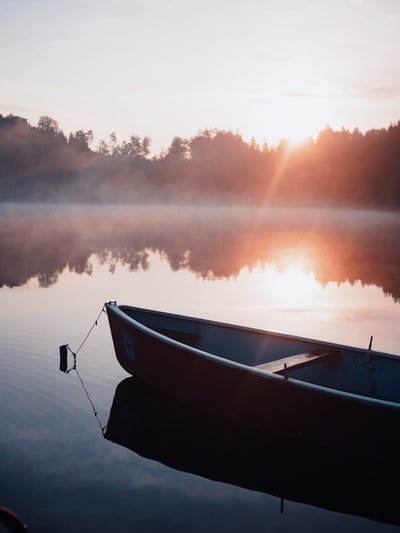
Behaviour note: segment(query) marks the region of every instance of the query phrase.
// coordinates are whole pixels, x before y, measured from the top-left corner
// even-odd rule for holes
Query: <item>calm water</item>
[[[372,334],[375,349],[400,354],[400,251],[398,247],[400,216],[395,214],[318,210],[270,210],[207,208],[89,209],[15,206],[0,206],[0,369],[0,504],[16,511],[33,531],[186,531],[302,531],[347,531],[378,532],[399,530],[393,523],[400,514],[390,508],[376,516],[372,506],[354,505],[346,486],[358,487],[350,468],[333,477],[318,478],[320,493],[330,497],[315,499],[307,492],[302,494],[301,476],[307,477],[307,468],[282,468],[282,479],[277,476],[274,450],[268,447],[260,474],[265,484],[258,491],[236,485],[232,475],[229,483],[213,479],[213,468],[204,469],[211,449],[207,440],[201,441],[210,429],[193,413],[184,414],[192,430],[191,451],[186,458],[187,433],[182,432],[182,423],[173,434],[165,420],[179,409],[163,398],[148,411],[149,396],[134,389],[133,409],[137,417],[132,450],[103,437],[102,429],[108,422],[115,393],[127,377],[115,359],[103,303],[108,300],[239,323],[366,347]],[[59,373],[58,346],[67,343],[76,351],[100,313],[100,319],[76,357],[78,372]],[[364,490],[366,475],[358,481]],[[195,473],[182,472],[183,464]],[[296,459],[300,465],[303,457],[298,451]],[[268,472],[268,460],[276,468]],[[387,486],[392,477],[388,470]]]

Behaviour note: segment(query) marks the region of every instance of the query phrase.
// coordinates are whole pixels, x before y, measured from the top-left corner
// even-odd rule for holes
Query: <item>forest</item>
[[[175,137],[169,147],[156,156],[150,156],[151,138],[133,135],[126,141],[119,142],[114,132],[107,141],[102,140],[93,149],[93,131],[80,130],[65,136],[54,118],[41,116],[37,125],[33,126],[24,118],[12,115],[0,116],[0,202],[40,202],[154,204],[158,203],[193,204],[321,206],[372,208],[393,210],[400,207],[400,121],[382,129],[375,129],[362,133],[358,129],[334,131],[328,126],[315,138],[293,146],[285,139],[274,147],[244,141],[239,133],[215,129],[201,131],[190,139]]]

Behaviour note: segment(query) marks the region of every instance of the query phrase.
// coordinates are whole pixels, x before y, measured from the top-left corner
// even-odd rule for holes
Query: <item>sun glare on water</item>
[[[309,305],[321,290],[321,286],[316,280],[313,272],[306,272],[303,266],[299,264],[294,264],[281,271],[274,267],[268,267],[264,269],[262,279],[263,289],[268,293],[269,297],[278,302],[280,306],[296,307],[300,307]]]

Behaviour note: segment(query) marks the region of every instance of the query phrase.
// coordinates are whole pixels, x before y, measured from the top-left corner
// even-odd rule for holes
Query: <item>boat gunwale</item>
[[[210,352],[207,352],[174,339],[157,331],[135,319],[125,312],[124,309],[179,319],[185,319],[203,324],[245,331],[252,333],[264,334],[304,342],[319,344],[323,347],[328,347],[340,351],[347,351],[365,354],[393,359],[399,359],[397,355],[354,347],[300,336],[282,333],[275,331],[238,325],[210,319],[206,319],[127,305],[119,305],[114,302],[108,302],[104,305],[126,322],[150,336],[170,345],[225,366],[236,368],[251,374],[255,373],[265,379],[270,379],[287,382],[296,387],[317,391],[324,394],[354,401],[360,403],[386,407],[395,410],[400,410],[400,403],[398,403],[344,391],[277,374],[219,356]]]

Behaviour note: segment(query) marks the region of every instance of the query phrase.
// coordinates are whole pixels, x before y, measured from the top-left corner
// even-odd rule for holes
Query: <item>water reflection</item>
[[[152,411],[134,391],[143,406],[128,414],[127,424],[134,414],[137,426],[133,448],[178,468],[196,469],[202,475],[229,476],[224,484],[169,468],[103,438],[79,380],[58,372],[58,346],[67,341],[76,350],[105,302],[109,299],[258,327],[271,328],[365,347],[372,333],[376,349],[398,353],[398,307],[377,288],[343,285],[338,292],[332,284],[321,291],[320,283],[361,280],[365,284],[375,284],[397,300],[399,287],[398,215],[322,211],[282,210],[161,208],[128,210],[37,207],[0,206],[0,284],[20,289],[1,289],[3,313],[0,317],[0,406],[0,453],[0,504],[15,510],[34,531],[127,531],[133,529],[159,531],[277,531],[285,528],[294,531],[394,531],[390,525],[286,501],[283,516],[279,514],[279,498],[311,498],[314,492],[300,476],[302,465],[311,465],[307,471],[323,488],[325,496],[312,504],[338,508],[316,466],[326,468],[345,512],[364,514],[368,502],[374,501],[367,512],[377,520],[399,523],[387,484],[397,472],[390,467],[384,480],[370,466],[356,478],[357,467],[349,467],[350,476],[327,466],[328,456],[277,453],[278,461],[262,454],[266,450],[253,446],[269,476],[247,477],[250,458],[243,457],[243,469],[232,463],[238,450],[225,445],[226,461],[212,474],[208,462],[193,460],[193,452],[216,454],[228,437],[214,450],[207,436],[219,434],[214,422],[191,414],[185,430],[175,421],[175,437],[157,416],[170,416],[171,410],[158,401]],[[107,322],[102,319],[80,355],[79,369],[103,422],[107,421],[116,383],[124,376],[115,358]],[[290,278],[296,290],[320,291],[314,308],[286,309],[280,296]],[[149,434],[165,439],[166,443],[148,441]],[[237,481],[257,489],[248,491],[236,486]],[[53,287],[49,290],[37,290],[37,279],[42,287]],[[349,497],[348,505],[341,495],[342,488]],[[180,449],[185,465],[174,454]],[[201,276],[222,282],[202,282]],[[150,425],[141,417],[152,417]]]
[[[359,281],[364,285],[375,285],[398,302],[400,298],[400,250],[397,245],[400,223],[399,214],[361,211],[342,211],[307,209],[197,208],[155,208],[115,209],[97,208],[92,210],[43,208],[17,210],[3,208],[0,217],[0,285],[12,287],[22,285],[32,278],[37,278],[41,287],[54,285],[67,267],[73,272],[91,275],[93,268],[89,258],[94,255],[113,272],[118,264],[128,265],[132,271],[145,270],[149,267],[149,254],[156,253],[167,260],[173,270],[187,269],[202,278],[213,279],[233,278],[244,268],[252,269],[273,264],[278,273],[291,271],[293,287],[297,284],[292,268],[295,264],[309,280],[325,285],[330,282],[342,283]]]
[[[400,525],[400,515],[396,491],[393,492],[391,480],[395,480],[400,470],[399,462],[392,457],[383,458],[367,461],[360,458],[355,449],[341,455],[334,450],[321,449],[288,441],[254,429],[234,426],[188,407],[130,376],[117,386],[107,427],[106,438],[131,450],[140,455],[157,461],[175,469],[196,474],[200,476],[276,496],[284,500],[299,502],[329,510],[372,519],[384,523]]]

